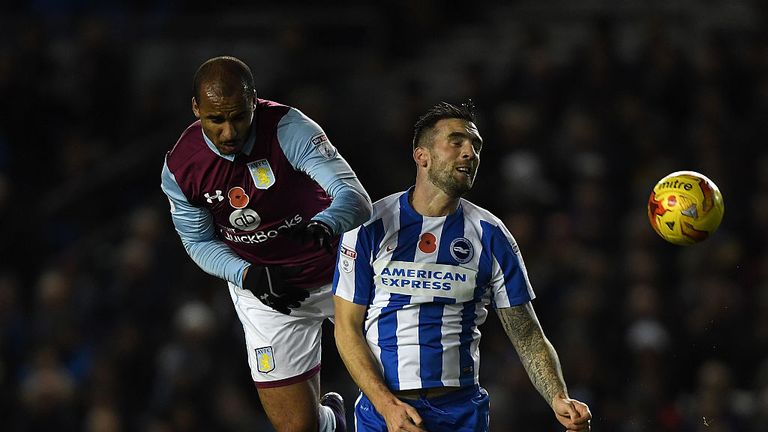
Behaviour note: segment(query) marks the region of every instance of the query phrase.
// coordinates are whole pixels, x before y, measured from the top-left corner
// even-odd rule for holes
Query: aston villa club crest
[[[253,179],[255,185],[257,189],[265,190],[272,186],[276,181],[274,173],[267,159],[260,159],[260,160],[252,162],[247,165]]]
[[[266,373],[270,372],[275,369],[275,364],[273,352],[271,345],[266,347],[257,348],[255,349],[256,355],[257,365],[257,369],[259,372]]]

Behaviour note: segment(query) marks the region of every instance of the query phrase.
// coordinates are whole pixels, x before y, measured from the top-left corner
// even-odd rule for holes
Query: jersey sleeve
[[[168,198],[169,202],[172,221],[185,249],[194,262],[207,273],[241,286],[242,282],[244,269],[250,264],[238,256],[224,243],[216,238],[212,216],[208,210],[191,205],[183,192],[166,162],[163,167],[161,178],[161,188]]]
[[[312,218],[323,222],[333,229],[334,233],[343,233],[363,224],[371,215],[371,200],[350,166],[328,139],[326,135],[319,125],[297,109],[291,108],[278,124],[277,133],[281,148],[294,169],[304,172],[320,185],[334,199],[329,207]]]
[[[494,307],[499,308],[515,306],[529,302],[535,297],[520,250],[515,240],[503,224],[499,220],[499,225],[491,224],[485,224],[484,229],[490,230],[490,247],[493,260],[490,284],[492,292],[492,300]]]
[[[334,294],[348,301],[362,305],[369,305],[373,298],[374,287],[373,282],[373,272],[371,254],[371,243],[367,230],[362,225],[342,235],[337,254],[337,265],[334,273],[333,286]]]

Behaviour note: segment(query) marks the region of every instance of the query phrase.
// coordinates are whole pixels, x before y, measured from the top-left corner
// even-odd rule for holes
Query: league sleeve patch
[[[352,259],[352,260],[356,259],[356,255],[357,255],[356,251],[353,250],[341,244],[340,246],[340,250],[341,254],[342,254]]]
[[[351,273],[354,269],[355,261],[357,253],[353,250],[341,244],[339,247],[340,248],[339,263],[339,269],[346,273]]]
[[[312,144],[323,157],[327,159],[330,159],[336,156],[337,150],[331,143],[325,134],[321,132],[321,133],[314,135],[310,140]]]
[[[327,136],[323,133],[318,134],[312,137],[311,141],[314,146],[317,146],[323,143],[323,142],[327,142],[328,140]]]
[[[354,270],[355,262],[354,260],[346,256],[341,256],[339,260],[339,269],[345,273],[350,273]]]

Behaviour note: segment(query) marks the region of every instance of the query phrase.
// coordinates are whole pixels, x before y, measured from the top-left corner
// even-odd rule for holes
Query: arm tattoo
[[[559,393],[567,397],[567,391],[558,357],[554,348],[544,335],[530,303],[518,306],[498,309],[497,312],[504,329],[516,350],[533,385],[551,406],[554,397]]]

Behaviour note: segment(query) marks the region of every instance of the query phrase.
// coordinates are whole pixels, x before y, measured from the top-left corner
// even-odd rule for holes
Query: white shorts
[[[322,325],[324,320],[333,318],[332,284],[328,284],[316,289],[311,290],[309,298],[301,303],[301,307],[293,310],[289,316],[268,307],[255,297],[251,291],[243,289],[229,282],[229,289],[235,308],[244,330],[248,359],[252,377],[257,387],[277,387],[304,381],[319,372],[321,360],[321,347]]]

